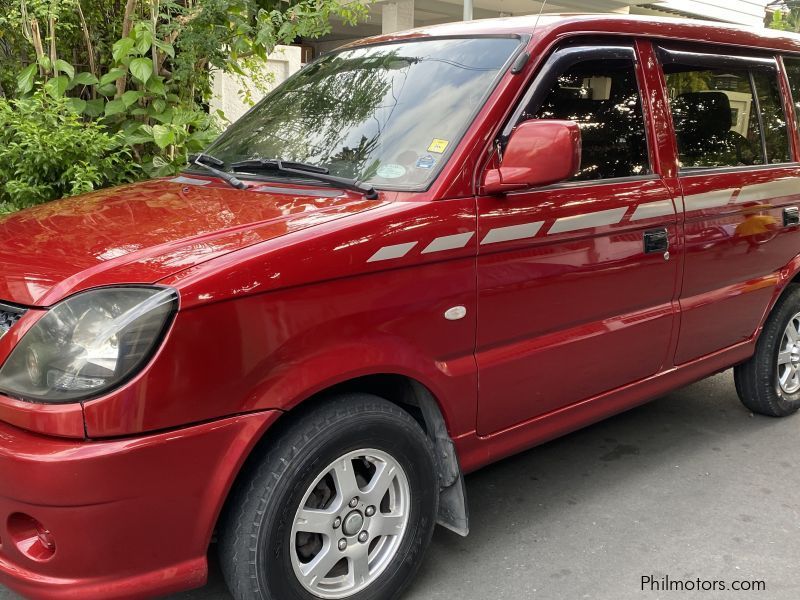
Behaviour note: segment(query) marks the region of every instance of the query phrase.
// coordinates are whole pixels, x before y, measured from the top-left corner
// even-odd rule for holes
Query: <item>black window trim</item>
[[[778,78],[782,74],[776,56],[766,57],[731,55],[729,54],[675,49],[668,45],[654,44],[657,56],[662,67],[671,64],[682,64],[712,68],[738,68],[747,70],[754,108],[758,120],[762,165],[727,165],[707,167],[679,167],[679,174],[684,175],[694,175],[715,172],[750,170],[758,168],[781,167],[789,166],[797,163],[792,154],[791,132],[786,124],[789,161],[777,163],[769,162],[765,130],[758,93],[752,71],[761,70],[772,72]],[[784,96],[779,86],[780,100],[785,114]],[[677,142],[673,120],[672,130],[677,150]],[[669,112],[672,121],[672,107]]]
[[[749,68],[778,70],[777,62],[774,56],[768,58],[764,57],[717,54],[709,52],[699,52],[675,49],[668,46],[658,44],[655,49],[661,65],[674,64],[687,64],[717,68]]]

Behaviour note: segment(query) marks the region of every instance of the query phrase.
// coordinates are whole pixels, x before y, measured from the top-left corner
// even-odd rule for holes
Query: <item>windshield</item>
[[[438,39],[364,47],[338,52],[324,57],[306,67],[273,91],[252,110],[229,128],[208,150],[208,154],[225,162],[228,169],[234,163],[257,158],[299,162],[327,168],[332,175],[370,182],[374,186],[396,189],[420,189],[430,184],[442,162],[458,141],[489,92],[500,71],[520,44],[519,38]],[[271,172],[268,176],[287,176]]]

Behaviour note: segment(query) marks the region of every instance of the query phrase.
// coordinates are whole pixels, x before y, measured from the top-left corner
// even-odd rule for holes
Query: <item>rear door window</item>
[[[775,64],[765,60],[754,61],[751,66],[746,60],[732,60],[726,65],[726,58],[680,52],[670,56],[664,67],[664,71],[678,148],[680,166],[685,169],[734,167],[784,163],[790,160],[786,117],[780,95]],[[698,62],[692,62],[691,57],[696,57]]]

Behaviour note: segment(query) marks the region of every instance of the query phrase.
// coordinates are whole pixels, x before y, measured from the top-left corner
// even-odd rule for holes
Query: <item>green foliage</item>
[[[121,134],[111,134],[100,124],[83,120],[72,110],[65,98],[51,98],[41,91],[25,99],[8,101],[0,99],[0,215],[55,198],[85,193],[103,187],[135,180],[141,176],[141,170],[134,164]]]
[[[796,0],[786,0],[778,5],[773,5],[776,10],[771,13],[771,20],[767,23],[767,27],[772,29],[791,32],[800,32],[800,1]]]
[[[68,112],[70,124],[92,125],[94,134],[101,132],[123,142],[133,160],[141,166],[141,176],[171,175],[185,163],[187,154],[200,151],[217,135],[218,116],[210,117],[205,108],[211,94],[211,74],[216,70],[254,79],[263,88],[265,76],[262,62],[278,44],[292,43],[299,38],[312,38],[329,32],[331,16],[352,24],[367,16],[365,0],[102,0],[0,0],[0,98],[20,98]],[[7,103],[5,111],[21,111],[22,103]],[[54,195],[61,189],[58,184],[52,188]]]

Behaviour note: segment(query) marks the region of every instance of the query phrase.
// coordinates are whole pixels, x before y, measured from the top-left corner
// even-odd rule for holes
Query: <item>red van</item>
[[[778,418],[800,408],[800,38],[704,23],[602,16],[544,16],[453,24],[360,41],[323,57],[294,75],[221,136],[180,175],[55,202],[0,221],[0,582],[28,597],[80,600],[148,597],[200,586],[206,581],[209,545],[216,537],[224,576],[237,600],[397,599],[418,568],[436,522],[463,535],[469,530],[463,474],[641,403],[715,372],[734,366],[737,391],[748,410]]]

